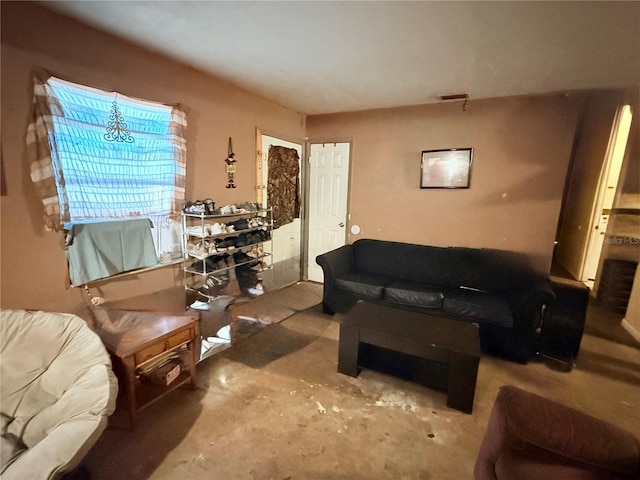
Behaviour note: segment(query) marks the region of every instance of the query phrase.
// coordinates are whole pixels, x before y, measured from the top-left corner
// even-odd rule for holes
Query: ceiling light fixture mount
[[[442,101],[453,101],[464,100],[464,102],[462,106],[462,111],[467,111],[469,105],[468,101],[469,97],[469,94],[465,93],[459,93],[461,94],[440,95],[439,98]]]

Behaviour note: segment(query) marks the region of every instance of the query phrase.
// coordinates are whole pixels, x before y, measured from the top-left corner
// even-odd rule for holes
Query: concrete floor
[[[282,311],[280,323],[234,321],[234,346],[198,364],[198,390],[178,390],[142,412],[135,432],[108,429],[84,461],[94,480],[133,479],[351,479],[471,479],[476,456],[498,387],[509,383],[557,400],[640,434],[640,349],[586,334],[575,367],[569,373],[552,369],[540,362],[522,365],[483,355],[480,363],[473,414],[469,415],[446,407],[446,393],[365,369],[354,379],[336,372],[339,325],[334,318],[320,313],[321,286],[303,283],[267,294],[256,301],[259,311]]]

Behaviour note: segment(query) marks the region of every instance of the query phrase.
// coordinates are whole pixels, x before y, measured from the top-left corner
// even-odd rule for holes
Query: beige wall
[[[293,139],[304,139],[305,117],[222,82],[212,77],[51,12],[34,4],[18,2],[2,2],[2,48],[1,52],[2,80],[2,158],[7,194],[1,197],[1,274],[0,303],[3,308],[22,308],[67,311],[75,311],[85,303],[87,297],[80,288],[70,289],[61,234],[43,231],[42,208],[34,193],[24,155],[24,141],[31,98],[30,71],[35,67],[41,67],[70,80],[120,92],[127,95],[169,103],[180,103],[188,107],[188,134],[187,199],[210,197],[219,205],[255,199],[255,132],[257,127]],[[155,271],[127,277],[104,284],[99,291],[108,300],[115,300],[165,289],[182,282],[180,267],[166,267]],[[225,189],[224,161],[229,137],[233,138],[233,145],[238,161],[237,190]]]
[[[2,158],[8,195],[1,197],[1,272],[0,305],[4,308],[32,308],[63,311],[78,310],[88,298],[81,289],[70,289],[61,235],[43,231],[41,219],[42,208],[33,191],[24,154],[24,140],[31,97],[30,72],[36,65],[75,81],[157,101],[185,104],[189,109],[187,199],[212,197],[219,205],[254,198],[255,127],[287,139],[352,140],[350,225],[359,224],[362,233],[347,240],[369,237],[429,244],[501,248],[527,252],[538,269],[549,271],[565,179],[577,118],[584,99],[583,95],[527,97],[471,101],[469,111],[463,113],[460,103],[431,105],[308,117],[288,110],[187,67],[29,3],[2,2]],[[421,150],[455,147],[474,147],[470,190],[420,190],[419,185]],[[156,291],[181,283],[180,267],[169,267],[104,283],[98,292],[110,301]],[[226,156],[228,137],[232,137],[238,165],[237,190],[225,189],[223,160]]]
[[[538,270],[549,272],[566,174],[577,120],[583,100],[582,95],[526,97],[471,101],[467,112],[462,111],[461,102],[307,117],[307,134],[310,142],[351,139],[352,143],[351,183],[349,209],[351,225],[360,225],[361,234],[349,234],[349,243],[361,238],[376,238],[442,246],[463,246],[497,248],[526,252]],[[434,149],[474,147],[470,188],[461,190],[419,189],[421,151]]]

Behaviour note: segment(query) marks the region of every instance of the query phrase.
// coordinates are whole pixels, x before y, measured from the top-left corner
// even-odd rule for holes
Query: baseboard
[[[629,333],[634,337],[634,339],[640,343],[640,330],[637,328],[624,318],[621,323],[622,327]]]

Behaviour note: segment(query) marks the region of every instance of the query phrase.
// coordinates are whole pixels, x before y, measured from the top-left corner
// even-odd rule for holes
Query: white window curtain
[[[180,211],[184,203],[186,164],[186,114],[183,108],[142,100],[73,83],[39,71],[34,75],[33,113],[27,136],[32,178],[45,209],[45,223],[48,229],[59,230],[76,223],[150,217],[154,226],[154,239],[159,256],[164,253],[174,254],[179,249],[180,241],[176,234]]]

